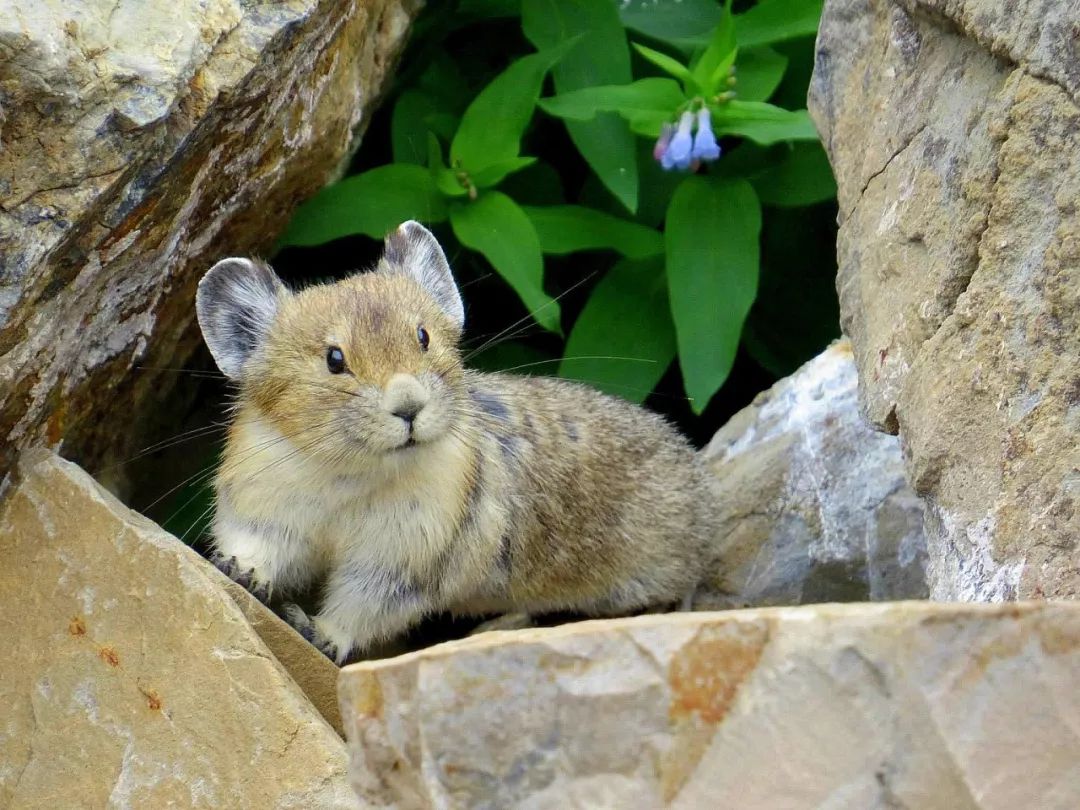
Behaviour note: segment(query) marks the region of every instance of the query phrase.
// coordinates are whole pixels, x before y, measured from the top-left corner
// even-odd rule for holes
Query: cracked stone
[[[1075,201],[1080,193],[1080,106],[1080,56],[1075,45],[1076,4],[969,0],[829,0],[824,10],[809,104],[837,174],[842,215],[838,247],[841,321],[854,346],[862,405],[875,426],[901,435],[910,481],[925,501],[931,596],[943,599],[993,600],[1048,596],[1080,597],[1080,445],[1080,265],[1077,261],[1080,220]]]
[[[247,595],[228,592],[225,578],[191,549],[119,503],[77,467],[42,449],[24,454],[17,470],[18,481],[0,509],[0,601],[5,607],[0,626],[6,645],[0,676],[0,806],[14,810],[68,806],[105,807],[354,808],[358,804],[347,783],[345,744],[297,685],[283,663],[302,681],[323,679],[323,692],[332,691],[337,670],[320,676],[320,656],[295,635],[293,644],[279,634],[293,632]],[[279,624],[277,638],[267,624]]]
[[[997,606],[904,602],[876,605],[829,605],[654,616],[580,623],[554,628],[485,634],[394,659],[356,664],[343,669],[339,687],[351,755],[350,780],[369,807],[510,807],[535,809],[572,807],[697,808],[924,808],[928,810],[1010,810],[1020,807],[1072,810],[1080,793],[1080,703],[1074,681],[1080,666],[1080,604],[1060,602]]]

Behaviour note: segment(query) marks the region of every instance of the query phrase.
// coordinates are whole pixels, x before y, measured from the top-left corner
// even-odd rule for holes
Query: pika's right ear
[[[197,318],[205,340],[220,370],[230,379],[238,379],[245,362],[266,335],[275,316],[281,299],[288,291],[269,266],[263,263],[242,258],[227,258],[215,264],[199,282],[196,298]]]

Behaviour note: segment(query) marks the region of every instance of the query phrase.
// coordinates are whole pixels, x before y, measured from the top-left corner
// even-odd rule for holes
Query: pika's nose
[[[406,422],[410,428],[414,420],[422,408],[422,405],[414,402],[410,402],[407,404],[401,405],[391,413],[392,415],[401,419]]]
[[[384,391],[383,406],[387,412],[396,417],[401,419],[411,428],[414,421],[429,401],[430,396],[425,388],[415,377],[405,374],[396,374],[388,382]]]

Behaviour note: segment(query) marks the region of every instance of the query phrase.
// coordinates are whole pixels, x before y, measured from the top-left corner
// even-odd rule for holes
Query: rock
[[[922,504],[905,482],[903,462],[897,438],[873,431],[859,412],[856,371],[848,341],[839,341],[758,398],[717,433],[704,452],[721,485],[720,501],[725,515],[720,551],[724,566],[695,599],[695,608],[711,608],[820,602],[924,598],[927,594]]]
[[[208,565],[206,569],[237,604],[248,623],[316,709],[340,736],[344,736],[336,690],[339,668],[284,621],[242,587]]]
[[[937,599],[994,600],[1047,596],[1080,597],[1080,341],[1080,109],[1080,55],[1075,48],[1076,3],[990,0],[828,0],[822,20],[809,104],[837,174],[840,205],[839,288],[843,328],[853,342],[863,406],[876,426],[900,434],[912,486],[925,499],[930,591]]]
[[[142,399],[162,399],[163,367],[181,366],[199,338],[192,328],[194,284],[221,255],[266,253],[297,203],[326,183],[349,156],[402,45],[418,0],[301,0],[272,4],[227,0],[154,0],[134,5],[102,0],[63,4],[0,0],[0,411],[0,479],[8,472],[18,449],[42,441],[92,465],[129,454]]]
[[[758,808],[919,808],[927,810],[1011,810],[1018,807],[1070,810],[1080,802],[1080,709],[1076,673],[1080,671],[1080,603],[1047,603],[989,606],[904,602],[878,605],[830,605],[655,616],[587,622],[549,629],[487,634],[389,660],[355,664],[343,670],[339,686],[351,754],[350,779],[360,798],[373,807],[527,808],[599,807]]]
[[[45,451],[32,451],[19,462],[18,478],[0,513],[0,603],[4,608],[0,624],[7,646],[0,665],[0,806],[12,809],[67,806],[114,807],[342,808],[357,806],[345,778],[345,746],[248,623],[243,612],[220,585],[224,578],[196,553],[122,505],[73,465]]]

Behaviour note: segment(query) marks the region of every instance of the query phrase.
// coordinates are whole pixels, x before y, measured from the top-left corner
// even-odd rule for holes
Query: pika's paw
[[[246,589],[263,604],[269,604],[272,589],[269,580],[259,576],[255,569],[246,567],[239,563],[236,556],[226,556],[215,552],[209,559],[218,569],[232,580]]]
[[[318,620],[311,617],[298,605],[290,603],[283,607],[284,618],[301,636],[334,662],[339,664],[339,646],[322,631],[317,624]]]

